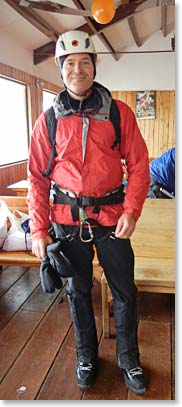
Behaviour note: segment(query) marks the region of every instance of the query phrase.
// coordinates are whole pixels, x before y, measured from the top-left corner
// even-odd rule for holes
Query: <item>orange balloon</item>
[[[115,13],[115,8],[114,1],[112,0],[94,0],[92,4],[91,10],[93,18],[99,23],[102,24],[106,24],[110,22],[113,18]]]

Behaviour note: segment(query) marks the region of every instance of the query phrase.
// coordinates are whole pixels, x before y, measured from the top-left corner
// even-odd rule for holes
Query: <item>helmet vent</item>
[[[65,45],[63,41],[60,41],[59,43],[61,48],[64,50],[66,50],[66,49]]]
[[[77,45],[78,47],[79,43],[77,40],[73,40],[72,42],[72,46],[76,47]]]
[[[90,44],[90,39],[88,38],[86,38],[85,43],[85,47],[86,49],[89,48]]]

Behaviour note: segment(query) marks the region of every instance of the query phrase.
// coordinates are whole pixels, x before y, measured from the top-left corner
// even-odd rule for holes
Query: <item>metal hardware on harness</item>
[[[70,243],[73,239],[74,241],[74,236],[71,234],[69,234],[65,236],[65,240],[68,240]]]
[[[163,194],[172,199],[175,199],[175,196],[167,191],[167,190],[161,187],[160,188],[159,190],[163,193]]]
[[[115,233],[116,232],[112,231],[109,237],[114,240],[116,239]]]
[[[91,242],[92,241],[94,237],[90,223],[88,221],[82,222],[81,220],[80,225],[80,231],[79,236],[81,241],[87,243],[87,242]],[[82,234],[83,236],[83,225],[87,225],[88,226],[88,230],[90,235],[90,239],[83,239]]]
[[[81,219],[80,226],[80,231],[79,236],[81,240],[81,241],[86,242],[90,242],[92,241],[94,236],[93,235],[92,229],[90,223],[87,219],[87,214],[84,207],[80,207],[79,209],[80,221]],[[83,225],[87,225],[88,227],[88,231],[90,235],[90,239],[83,239]]]

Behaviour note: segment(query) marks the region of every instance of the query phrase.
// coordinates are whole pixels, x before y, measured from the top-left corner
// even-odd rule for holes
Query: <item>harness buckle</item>
[[[94,198],[89,197],[85,196],[80,196],[76,198],[78,207],[81,208],[87,206],[93,206],[94,204]]]
[[[112,231],[109,237],[111,237],[109,238],[115,240],[116,238],[115,233],[116,232]]]

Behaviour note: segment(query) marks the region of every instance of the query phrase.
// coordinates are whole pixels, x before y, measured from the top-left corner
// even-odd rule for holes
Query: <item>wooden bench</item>
[[[149,292],[170,293],[175,293],[175,199],[146,199],[141,216],[138,221],[135,231],[131,239],[132,246],[135,254],[135,282],[139,291]],[[105,276],[103,272],[101,279],[102,299],[103,335],[108,338],[110,335],[109,321],[110,317],[110,304],[112,300],[112,296]]]
[[[36,267],[40,267],[41,260],[34,255],[31,251],[4,251],[0,248],[0,266],[15,266]],[[0,200],[1,200],[5,201],[8,206],[8,207],[12,212],[16,209],[17,209],[25,213],[28,213],[28,208],[26,200],[26,197],[21,196],[0,196]],[[94,259],[94,276],[99,280],[102,271],[100,266],[98,262],[97,256],[95,256]]]

